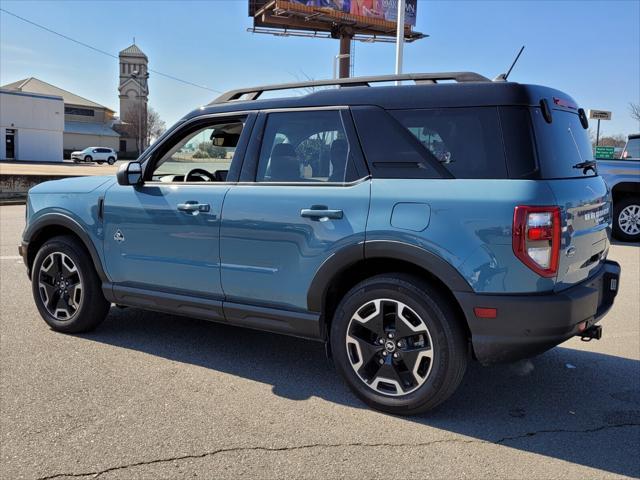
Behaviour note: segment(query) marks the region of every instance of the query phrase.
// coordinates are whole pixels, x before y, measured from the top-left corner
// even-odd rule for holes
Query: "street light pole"
[[[142,136],[142,111],[141,92],[139,91],[138,94],[137,104],[138,116],[138,140],[137,138],[138,144],[138,156],[142,153],[143,149]],[[134,70],[131,75],[134,79],[138,80],[139,70]],[[141,86],[138,81],[139,90],[141,88]]]
[[[396,51],[396,62],[395,73],[398,75],[402,73],[403,56],[404,36],[405,24],[404,26],[405,12],[405,0],[397,0],[398,9],[397,14],[397,28]],[[396,81],[396,85],[400,85],[402,83],[400,81]]]

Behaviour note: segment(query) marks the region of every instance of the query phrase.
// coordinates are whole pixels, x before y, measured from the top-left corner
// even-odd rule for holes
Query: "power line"
[[[118,56],[78,40],[61,33],[11,12],[3,8],[0,8],[1,11],[18,19],[53,34],[101,54],[108,56],[112,58],[119,59]],[[160,76],[192,86],[216,93],[222,93],[221,91],[201,85],[149,68],[148,71]]]

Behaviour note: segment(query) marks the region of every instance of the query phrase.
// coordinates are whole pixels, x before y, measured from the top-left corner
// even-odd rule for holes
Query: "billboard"
[[[397,21],[397,16],[398,0],[290,0],[294,3],[302,4],[307,6],[325,8],[341,12],[368,18],[375,18],[395,22]],[[406,0],[405,11],[405,24],[415,26],[416,22],[417,0]]]
[[[249,16],[256,18],[256,13],[269,11],[276,11],[281,8],[289,11],[293,9],[293,13],[302,13],[307,12],[309,16],[305,20],[309,23],[315,23],[312,21],[318,19],[318,13],[323,12],[328,15],[327,20],[339,23],[345,22],[366,25],[377,25],[385,29],[392,26],[391,23],[396,23],[397,17],[398,0],[275,0],[249,0]],[[415,26],[417,13],[417,0],[405,0],[405,25]],[[257,21],[256,24],[269,23],[266,17]],[[314,29],[310,24],[308,29]]]

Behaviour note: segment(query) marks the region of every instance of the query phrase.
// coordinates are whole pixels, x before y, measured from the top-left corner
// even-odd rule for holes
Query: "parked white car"
[[[71,153],[71,158],[75,163],[86,162],[96,162],[99,164],[106,162],[110,165],[113,165],[117,159],[117,152],[110,148],[100,147],[89,147],[79,151],[75,151]]]

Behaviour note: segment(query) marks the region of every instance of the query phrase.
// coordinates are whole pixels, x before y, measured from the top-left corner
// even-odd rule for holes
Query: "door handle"
[[[178,204],[177,209],[184,212],[190,213],[209,212],[210,210],[210,204],[202,204],[195,201],[189,201],[187,202]]]
[[[325,206],[315,205],[308,209],[302,209],[300,212],[301,217],[309,218],[318,220],[321,219],[343,219],[343,211],[338,209],[329,209]]]

